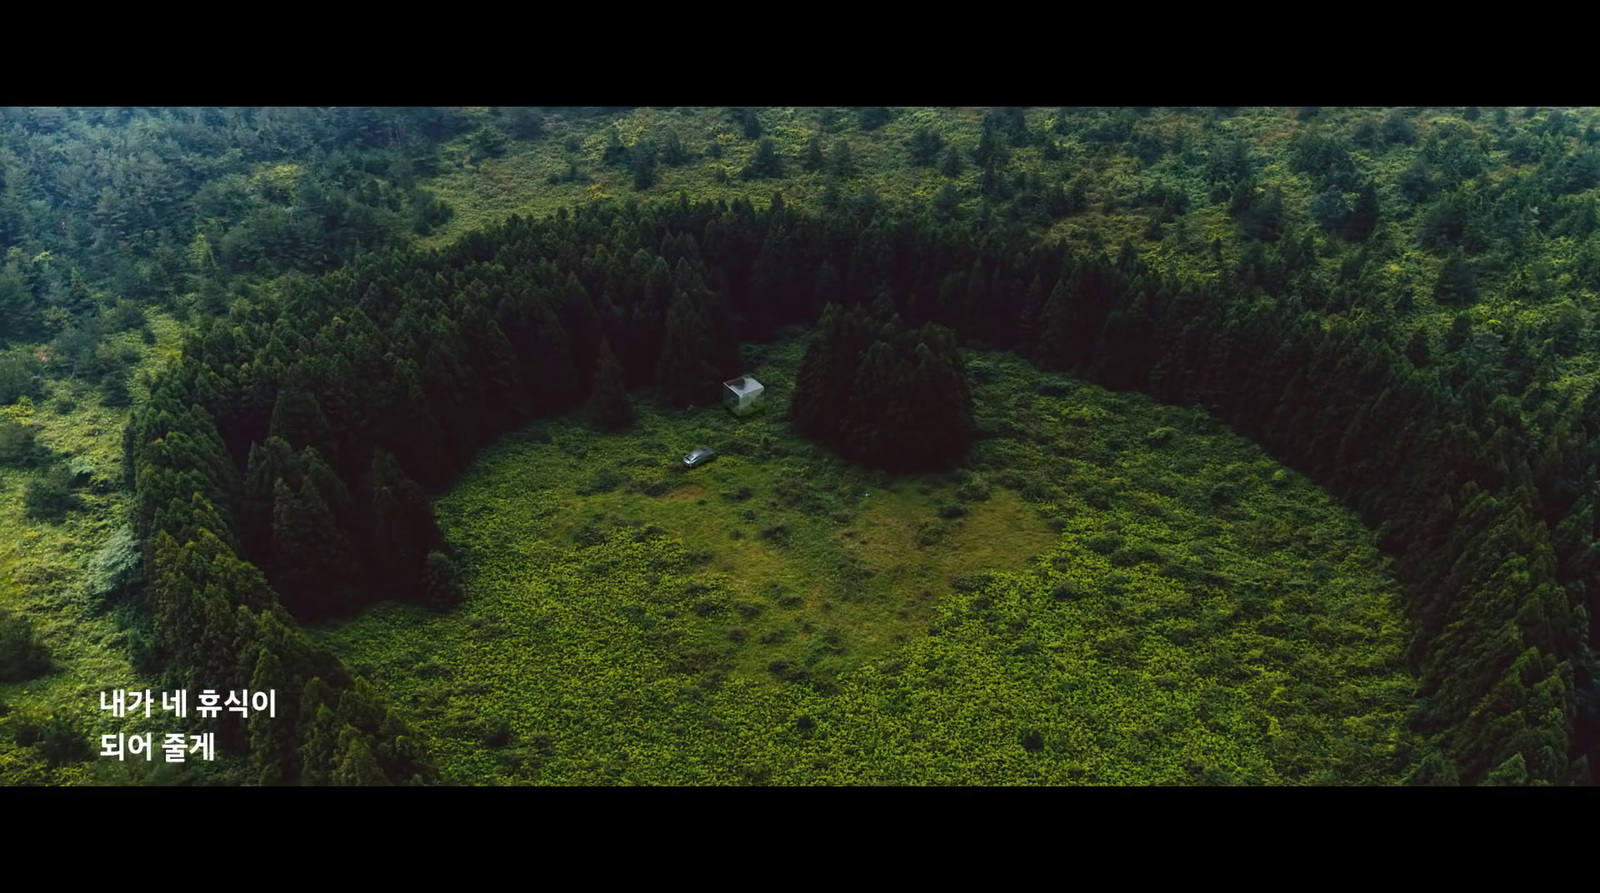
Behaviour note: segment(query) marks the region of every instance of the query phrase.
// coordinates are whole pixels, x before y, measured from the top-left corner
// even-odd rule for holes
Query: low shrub
[[[81,509],[83,505],[81,497],[74,491],[74,474],[62,465],[47,471],[30,481],[25,492],[24,501],[25,510],[28,516],[40,520],[59,520],[69,512]]]
[[[51,662],[47,650],[37,638],[32,626],[27,619],[0,609],[0,683],[19,682],[42,676],[51,670]]]

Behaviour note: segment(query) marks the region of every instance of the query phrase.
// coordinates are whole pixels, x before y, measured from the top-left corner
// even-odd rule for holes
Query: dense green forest
[[[0,556],[0,673],[5,777],[16,781],[163,780],[365,783],[423,781],[921,781],[1587,783],[1597,712],[1592,633],[1597,442],[1591,315],[1599,276],[1600,137],[1593,111],[1541,109],[862,109],[5,110],[1,115],[0,458],[8,546]],[[1162,735],[1206,727],[1230,756],[1172,760],[1148,776],[1118,770],[1123,744],[1074,740],[1063,717],[1005,731],[1009,747],[1052,756],[1047,768],[944,775],[931,762],[1002,746],[979,717],[938,728],[934,744],[813,774],[781,753],[742,754],[738,778],[558,767],[577,752],[520,717],[485,735],[513,764],[471,764],[436,717],[401,706],[410,681],[391,663],[349,665],[373,639],[330,631],[397,616],[418,627],[481,614],[490,560],[462,547],[485,520],[438,522],[433,503],[495,441],[538,419],[585,420],[599,456],[609,439],[713,411],[717,382],[749,370],[753,346],[803,345],[760,450],[821,450],[893,490],[906,473],[996,474],[1008,444],[1123,453],[1100,438],[1074,446],[1026,405],[994,413],[1002,397],[971,363],[983,351],[1020,357],[1068,385],[999,376],[1050,403],[1085,381],[1207,414],[1344,502],[1368,527],[1383,555],[1339,572],[1393,574],[1412,685],[1401,725],[1386,682],[1399,670],[1334,623],[1329,557],[1305,580],[1263,580],[1227,555],[1211,568],[1060,514],[1069,494],[1091,516],[1150,501],[1081,469],[1047,468],[1035,490],[1003,488],[1054,528],[1057,547],[1000,556],[930,590],[935,603],[891,655],[848,637],[773,659],[761,681],[799,690],[749,707],[737,654],[702,646],[717,610],[645,650],[694,667],[694,689],[758,726],[807,697],[804,718],[850,740],[864,717],[920,716],[884,708],[883,662],[987,661],[996,692],[1148,671],[1156,636],[1187,654],[1182,670],[1238,693],[1274,672],[1351,734],[1320,763],[1302,752],[1320,734],[1301,724],[1264,752],[1260,737],[1288,713],[1220,720],[1185,700]],[[274,688],[294,706],[271,721],[223,722],[217,768],[138,777],[92,763],[78,740],[102,725],[86,696],[107,674],[183,687]],[[1054,670],[1005,649],[1072,642],[1085,616],[1139,638]],[[1221,469],[1194,468],[1212,513],[1237,530],[1264,522],[1254,489]],[[817,557],[815,518],[763,526],[760,542]],[[652,534],[612,562],[683,562],[691,538]],[[1217,540],[1216,522],[1159,513],[1167,546]],[[1212,599],[1227,625],[1207,627],[1200,648],[1168,622]],[[1151,563],[1188,599],[1141,583],[1103,592],[1105,577]],[[544,647],[581,642],[608,619],[567,614]],[[787,511],[807,502],[807,487],[763,479]],[[897,697],[952,698],[920,670]],[[1338,617],[1377,636],[1376,600]],[[952,498],[934,513],[951,525],[973,501]],[[931,642],[957,628],[966,646],[942,656]],[[607,548],[620,536],[599,523],[587,548]],[[598,466],[595,499],[623,484]],[[998,604],[1032,620],[983,619]],[[1056,710],[1022,697],[1009,714]],[[849,580],[848,561],[817,579]],[[104,420],[129,419],[118,443]]]

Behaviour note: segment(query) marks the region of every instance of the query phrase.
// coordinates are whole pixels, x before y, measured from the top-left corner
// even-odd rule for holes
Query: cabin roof
[[[724,386],[738,394],[743,395],[763,391],[763,385],[751,376],[746,375],[724,382]]]

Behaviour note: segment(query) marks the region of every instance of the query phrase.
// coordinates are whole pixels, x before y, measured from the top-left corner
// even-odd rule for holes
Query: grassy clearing
[[[766,415],[740,420],[717,408],[671,413],[644,406],[632,433],[597,437],[570,419],[526,429],[490,450],[439,504],[442,524],[462,552],[468,604],[444,617],[390,605],[318,631],[399,705],[410,705],[449,779],[467,783],[1379,783],[1393,780],[1413,682],[1400,670],[1403,634],[1394,588],[1366,531],[1324,494],[1199,414],[1040,374],[1005,354],[976,357],[972,366],[983,434],[966,467],[946,475],[894,478],[854,468],[787,435],[781,417],[800,346],[791,341],[751,364],[774,396]],[[698,445],[723,451],[717,462],[686,472],[676,458]]]

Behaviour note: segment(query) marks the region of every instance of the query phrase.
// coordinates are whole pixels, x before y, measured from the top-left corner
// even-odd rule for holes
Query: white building
[[[724,382],[723,387],[724,404],[737,415],[744,415],[758,408],[763,403],[764,386],[751,376],[746,375]]]

